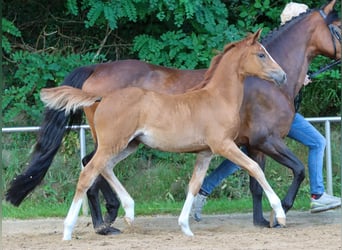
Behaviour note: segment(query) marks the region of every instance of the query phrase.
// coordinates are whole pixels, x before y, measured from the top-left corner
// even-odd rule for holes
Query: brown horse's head
[[[313,40],[312,38],[313,47],[317,48],[313,55],[314,56],[317,54],[321,54],[328,57],[336,59],[341,59],[341,21],[338,16],[337,12],[333,10],[336,0],[333,0],[324,6],[317,12],[315,16],[311,17],[316,20],[315,21],[316,28],[313,34]]]
[[[245,74],[245,76],[257,76],[260,78],[270,81],[272,81],[279,85],[285,83],[287,78],[286,74],[276,61],[274,60],[261,43],[258,42],[261,32],[261,28],[257,32],[251,35],[244,40],[246,44],[249,52],[244,55],[247,61],[243,66],[243,71]]]

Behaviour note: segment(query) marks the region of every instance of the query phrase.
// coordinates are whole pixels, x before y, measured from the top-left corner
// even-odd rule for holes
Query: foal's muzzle
[[[277,85],[281,85],[286,83],[287,79],[287,76],[285,72],[281,70],[282,71],[277,70],[279,71],[275,71],[271,72],[271,76],[274,80],[274,81]]]

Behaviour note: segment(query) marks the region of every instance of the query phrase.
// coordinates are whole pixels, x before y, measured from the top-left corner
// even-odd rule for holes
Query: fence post
[[[84,127],[80,126],[79,137],[80,135],[80,152],[81,162],[80,160],[81,169],[83,169],[82,159],[83,159],[86,154],[86,142],[85,131]],[[87,197],[88,196],[84,195],[82,205],[82,209],[83,215],[87,216],[89,214],[89,210]]]
[[[325,129],[326,147],[326,154],[327,180],[327,193],[331,195],[333,195],[333,187],[332,182],[333,184],[332,177],[332,172],[331,153],[331,141],[330,126],[330,122],[331,121],[327,120],[325,122]]]

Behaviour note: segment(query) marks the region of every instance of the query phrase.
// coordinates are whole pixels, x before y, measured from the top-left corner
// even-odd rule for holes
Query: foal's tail
[[[50,88],[46,88],[42,89],[40,95],[41,99],[45,104],[48,108],[58,110],[64,110],[67,115],[81,108],[85,107],[90,106],[96,102],[101,100],[101,97],[88,93],[76,88],[68,86],[59,86],[61,87]]]
[[[39,185],[47,172],[60,146],[68,124],[70,125],[80,123],[82,118],[82,112],[70,113],[66,113],[63,111],[59,111],[48,108],[45,108],[44,119],[39,132],[39,136],[33,152],[31,156],[31,159],[25,171],[21,174],[14,178],[10,184],[10,188],[6,191],[6,200],[10,202],[15,206],[19,206],[23,200],[29,193],[33,191],[35,187]],[[69,85],[81,89],[84,83],[94,70],[94,66],[89,67],[81,67],[76,69],[65,78],[63,85]]]

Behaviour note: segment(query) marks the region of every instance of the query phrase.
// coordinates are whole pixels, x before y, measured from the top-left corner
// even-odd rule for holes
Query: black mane
[[[276,28],[270,32],[263,38],[262,38],[261,42],[264,46],[268,44],[279,37],[283,32],[298,24],[300,22],[315,10],[310,9],[305,12],[301,13],[300,15],[296,16],[289,20],[279,27]]]

